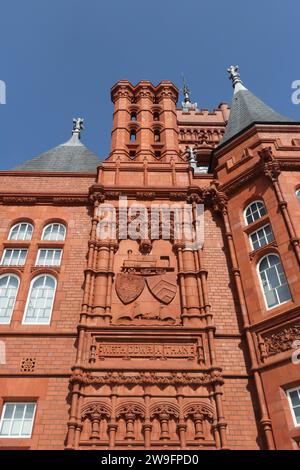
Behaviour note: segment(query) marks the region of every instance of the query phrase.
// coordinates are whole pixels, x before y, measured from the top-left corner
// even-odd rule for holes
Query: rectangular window
[[[36,266],[60,266],[62,254],[62,250],[60,249],[39,249],[36,262]]]
[[[293,389],[287,391],[290,406],[295,426],[300,426],[300,387]]]
[[[2,412],[1,420],[0,425],[0,437],[9,438],[27,438],[31,437],[36,405],[35,403],[16,403],[8,402],[4,404]]]
[[[271,226],[270,224],[269,224],[262,227],[256,231],[250,234],[250,242],[253,250],[255,250],[267,244],[271,243],[274,239],[274,237]]]
[[[26,249],[5,249],[2,257],[1,264],[1,265],[6,266],[22,266],[25,264],[28,250]]]

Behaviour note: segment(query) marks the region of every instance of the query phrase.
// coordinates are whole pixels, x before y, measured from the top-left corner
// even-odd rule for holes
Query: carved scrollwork
[[[273,356],[278,354],[292,349],[293,342],[297,339],[300,339],[300,322],[298,322],[293,324],[287,325],[276,331],[261,334],[260,349],[262,359]]]
[[[92,421],[96,419],[109,419],[111,415],[111,413],[110,409],[107,404],[101,403],[93,402],[85,405],[82,409],[81,415],[82,419],[88,418]]]

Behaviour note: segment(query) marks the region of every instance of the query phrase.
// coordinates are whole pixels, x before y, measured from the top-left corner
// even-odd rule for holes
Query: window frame
[[[41,241],[50,242],[65,242],[66,238],[67,229],[65,224],[61,222],[51,222],[44,226],[42,233]],[[46,231],[48,227],[52,226],[54,225],[59,225],[63,227],[64,227],[65,232],[64,233],[64,238],[61,240],[57,239],[59,240],[48,239],[48,240],[44,238],[45,236],[45,231]]]
[[[300,385],[297,387],[295,387],[291,389],[286,390],[288,400],[289,404],[290,412],[292,416],[293,422],[295,427],[300,427],[300,422],[298,423],[297,423],[295,414],[294,409],[290,395],[291,392],[297,391],[300,399]]]
[[[26,221],[20,222],[18,222],[11,227],[8,236],[8,240],[11,241],[31,241],[34,231],[34,225],[31,223]],[[22,239],[18,238],[14,239],[11,238],[13,230],[18,226],[22,226],[20,225],[25,224],[28,226],[31,226],[32,230],[31,237],[27,239],[26,238]],[[26,232],[27,234],[27,230],[26,228]],[[19,231],[18,232],[19,234]]]
[[[258,277],[261,290],[264,299],[266,310],[271,310],[280,306],[288,302],[292,301],[292,297],[290,288],[288,283],[283,264],[281,258],[279,254],[275,252],[270,252],[261,257],[257,262],[256,266],[257,274]],[[290,295],[290,299],[283,301],[285,302],[280,302],[275,305],[270,307],[268,306],[266,297],[261,277],[261,273],[260,272],[259,267],[262,261],[269,256],[273,256],[272,255],[276,256],[279,260],[283,270],[284,275],[286,280],[286,284],[288,287]],[[276,292],[276,296],[278,297],[277,291],[275,288]]]
[[[5,247],[3,251],[0,263],[0,266],[5,267],[18,267],[25,266],[27,260],[28,252],[28,248],[10,247]],[[5,255],[8,250],[12,251],[17,251],[21,252],[22,251],[26,251],[26,255],[23,264],[3,264],[5,256]],[[11,254],[10,262],[13,256]],[[20,256],[19,254],[18,261],[19,261]]]
[[[57,288],[57,281],[56,277],[51,274],[47,273],[41,273],[33,278],[31,281],[27,297],[24,311],[22,321],[22,325],[28,325],[45,326],[49,326],[51,323],[55,299]],[[47,323],[43,323],[28,321],[26,321],[26,316],[30,300],[33,287],[34,284],[39,278],[47,276],[48,276],[52,278],[55,282],[54,294],[53,297],[50,312],[49,319]]]
[[[0,275],[0,280],[3,278],[11,276],[18,280],[18,286],[17,288],[15,297],[12,308],[11,307],[11,312],[9,320],[7,323],[2,322],[0,318],[0,325],[10,325],[14,311],[15,306],[21,282],[19,276],[14,273],[4,273]]]
[[[251,201],[245,208],[243,212],[244,220],[245,225],[248,226],[257,222],[267,215],[268,213],[266,206],[264,201],[262,200],[256,199],[258,200]],[[250,206],[255,203],[262,203],[264,206],[266,213],[265,215],[261,216],[257,219],[249,223],[248,224],[246,213]]]
[[[21,402],[15,401],[17,402],[9,401],[5,401],[3,404],[0,422],[0,431],[1,429],[3,424],[5,411],[8,404],[16,406],[17,405],[24,405],[26,406],[32,404],[34,405],[34,409],[32,418],[31,423],[30,431],[30,435],[12,435],[4,436],[0,434],[0,439],[28,439],[32,438],[34,422],[35,420],[37,406],[37,402],[35,401],[30,401],[26,402],[20,401]],[[12,419],[11,421],[10,430],[14,421]],[[23,427],[24,420],[24,416],[22,419],[22,425]],[[23,417],[24,415],[24,410],[23,412]],[[15,414],[15,409],[14,412]]]
[[[61,265],[62,258],[63,254],[63,249],[61,248],[49,248],[41,247],[39,248],[38,249],[37,254],[35,262],[35,266],[38,267],[60,267]],[[38,264],[38,262],[40,255],[41,251],[47,251],[45,252],[53,251],[51,252],[60,251],[60,253],[59,264]],[[45,258],[46,260],[46,255]]]
[[[249,232],[248,237],[250,245],[252,251],[256,251],[266,246],[274,241],[275,241],[274,233],[270,222],[267,222],[267,223],[257,228],[250,233]],[[269,243],[267,240],[267,243],[263,245],[258,247],[259,248],[254,248],[251,236],[261,230],[266,229],[264,228],[268,226],[270,226],[273,236],[273,241],[272,239]]]

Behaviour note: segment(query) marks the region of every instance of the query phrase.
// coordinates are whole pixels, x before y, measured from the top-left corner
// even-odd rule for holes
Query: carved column
[[[184,416],[183,409],[183,399],[184,395],[183,392],[182,387],[178,387],[177,396],[178,405],[179,409],[179,421],[177,427],[178,432],[180,441],[180,445],[181,449],[187,448],[186,447],[186,433],[187,427]]]
[[[145,387],[144,397],[145,405],[145,418],[143,426],[144,440],[145,448],[150,450],[151,446],[151,435],[152,425],[150,419],[150,395],[147,389],[149,387]]]
[[[111,393],[111,406],[112,410],[111,415],[111,419],[108,425],[109,443],[109,447],[110,449],[114,449],[115,445],[116,434],[118,427],[117,423],[116,422],[116,416],[115,411],[117,396],[117,387],[113,385]]]

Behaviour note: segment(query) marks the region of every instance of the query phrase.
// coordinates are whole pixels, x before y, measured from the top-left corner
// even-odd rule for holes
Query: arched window
[[[59,223],[53,223],[46,226],[43,231],[42,240],[53,241],[64,241],[65,239],[66,229],[64,225]]]
[[[136,112],[131,112],[131,121],[137,121],[137,116]]]
[[[154,112],[153,115],[153,120],[155,121],[159,121],[160,119],[159,112]]]
[[[19,240],[23,241],[24,240],[31,240],[33,232],[33,226],[29,223],[25,222],[21,222],[13,226],[10,231],[8,239],[11,240]]]
[[[159,142],[160,140],[160,132],[159,130],[155,130],[154,133],[154,140],[155,142]]]
[[[300,190],[299,188],[296,192],[296,196],[299,202],[300,202]]]
[[[48,324],[50,323],[55,294],[56,288],[56,279],[49,275],[41,275],[35,278],[34,278],[31,284],[26,306],[23,321],[24,324]]]
[[[260,278],[262,288],[266,304],[268,308],[272,308],[287,301],[291,299],[291,295],[284,271],[279,256],[275,254],[270,254],[263,257],[260,261],[258,265],[258,270]]]
[[[136,132],[135,130],[131,130],[130,135],[130,141],[136,141]]]
[[[261,201],[255,201],[248,205],[244,212],[245,218],[247,225],[248,225],[261,218],[267,214],[267,212],[264,203]]]
[[[0,277],[0,324],[8,324],[10,323],[17,295],[19,286],[19,279],[16,275],[12,274],[5,274]]]

